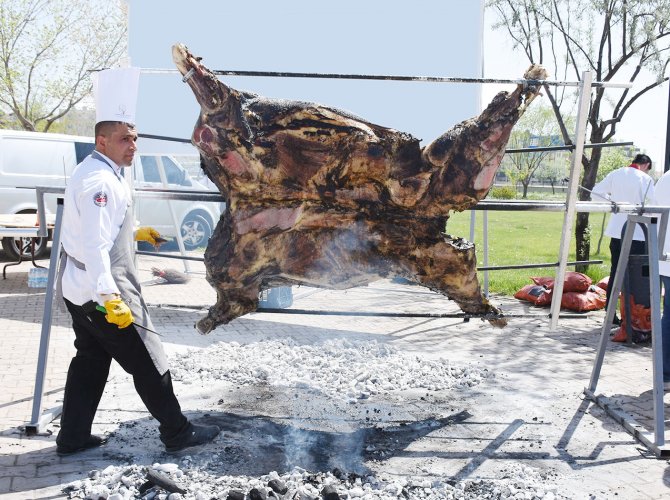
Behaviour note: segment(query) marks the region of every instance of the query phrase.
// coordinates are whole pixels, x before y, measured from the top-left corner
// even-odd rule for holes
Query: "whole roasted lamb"
[[[466,313],[483,316],[496,326],[506,325],[502,313],[482,296],[477,276],[474,244],[444,233],[450,210],[461,211],[473,206],[489,192],[511,131],[527,105],[539,94],[540,85],[519,84],[513,93],[500,92],[479,117],[461,122],[422,149],[419,140],[408,134],[374,124],[341,110],[313,103],[266,98],[226,86],[181,44],[173,46],[173,60],[202,108],[191,140],[201,153],[203,168],[227,200],[227,210],[219,222],[204,254],[208,281],[217,291],[217,302],[196,326],[201,333],[209,333],[213,328],[257,309],[260,290],[284,285],[304,285],[338,290],[363,285],[384,277],[403,277],[450,297]],[[523,77],[533,81],[547,79],[545,69],[533,64]]]

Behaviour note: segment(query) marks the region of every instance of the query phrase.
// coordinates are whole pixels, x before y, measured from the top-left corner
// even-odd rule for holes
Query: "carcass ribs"
[[[382,277],[403,277],[450,297],[465,313],[485,315],[496,326],[506,325],[500,311],[483,297],[478,283],[474,244],[443,233],[450,210],[460,211],[473,206],[489,192],[512,128],[526,107],[539,92],[539,85],[520,84],[512,93],[500,92],[479,117],[464,121],[422,148],[418,140],[409,134],[373,124],[341,110],[313,103],[267,98],[228,87],[182,45],[173,46],[173,60],[202,108],[191,140],[201,153],[203,169],[227,200],[227,209],[219,222],[204,254],[208,280],[217,291],[217,302],[196,326],[201,333],[208,333],[217,326],[257,309],[260,291],[271,287],[300,284],[339,290],[364,285]],[[524,76],[531,81],[547,78],[544,69],[534,64]]]

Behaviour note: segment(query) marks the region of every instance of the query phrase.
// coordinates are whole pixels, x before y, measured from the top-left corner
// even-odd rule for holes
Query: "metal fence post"
[[[61,406],[56,407],[43,414],[42,409],[42,402],[48,355],[52,318],[53,292],[59,255],[60,237],[60,228],[64,206],[62,198],[58,198],[55,226],[53,232],[53,238],[43,316],[37,368],[34,391],[31,421],[25,428],[26,434],[31,435],[40,433],[43,426],[61,414]],[[46,228],[46,224],[40,227]]]
[[[577,121],[575,133],[569,184],[566,208],[559,252],[559,263],[554,285],[550,316],[550,330],[555,330],[557,326],[561,304],[563,287],[570,247],[572,227],[574,223],[581,162],[583,153],[588,111],[589,111],[592,85],[592,74],[589,70],[582,73]]]

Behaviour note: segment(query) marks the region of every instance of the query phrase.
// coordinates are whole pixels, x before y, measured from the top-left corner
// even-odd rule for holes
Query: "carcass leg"
[[[217,302],[209,310],[207,316],[199,320],[195,325],[198,332],[204,335],[209,334],[217,325],[225,324],[238,317],[256,310],[258,305],[261,288],[260,283],[257,285],[246,285],[238,284],[234,287],[230,287],[225,284],[216,284],[217,296]]]
[[[423,245],[414,249],[408,256],[409,260],[400,264],[414,269],[416,274],[413,278],[423,285],[446,296],[455,301],[465,313],[491,315],[487,319],[492,325],[500,328],[506,326],[507,322],[502,316],[502,312],[482,296],[476,272],[476,259],[474,245],[466,240],[445,235],[443,240],[431,245]]]
[[[229,220],[230,216],[227,212],[224,217],[228,218],[228,223],[218,224],[205,252],[205,264],[207,271],[207,280],[217,292],[217,302],[209,310],[207,315],[196,323],[197,330],[202,334],[208,334],[219,325],[227,323],[240,316],[256,310],[258,305],[262,282],[262,269],[260,256],[262,252],[258,239],[250,236],[243,238],[234,238]]]

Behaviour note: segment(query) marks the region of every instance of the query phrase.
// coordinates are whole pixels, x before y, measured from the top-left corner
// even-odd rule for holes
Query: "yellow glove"
[[[128,306],[119,298],[115,298],[104,302],[104,307],[107,313],[105,318],[109,323],[117,325],[121,329],[128,327],[133,323],[133,318],[132,313]]]
[[[163,241],[162,240],[159,232],[152,228],[147,226],[141,227],[135,232],[135,241],[145,241],[155,246],[159,244],[159,240]]]

